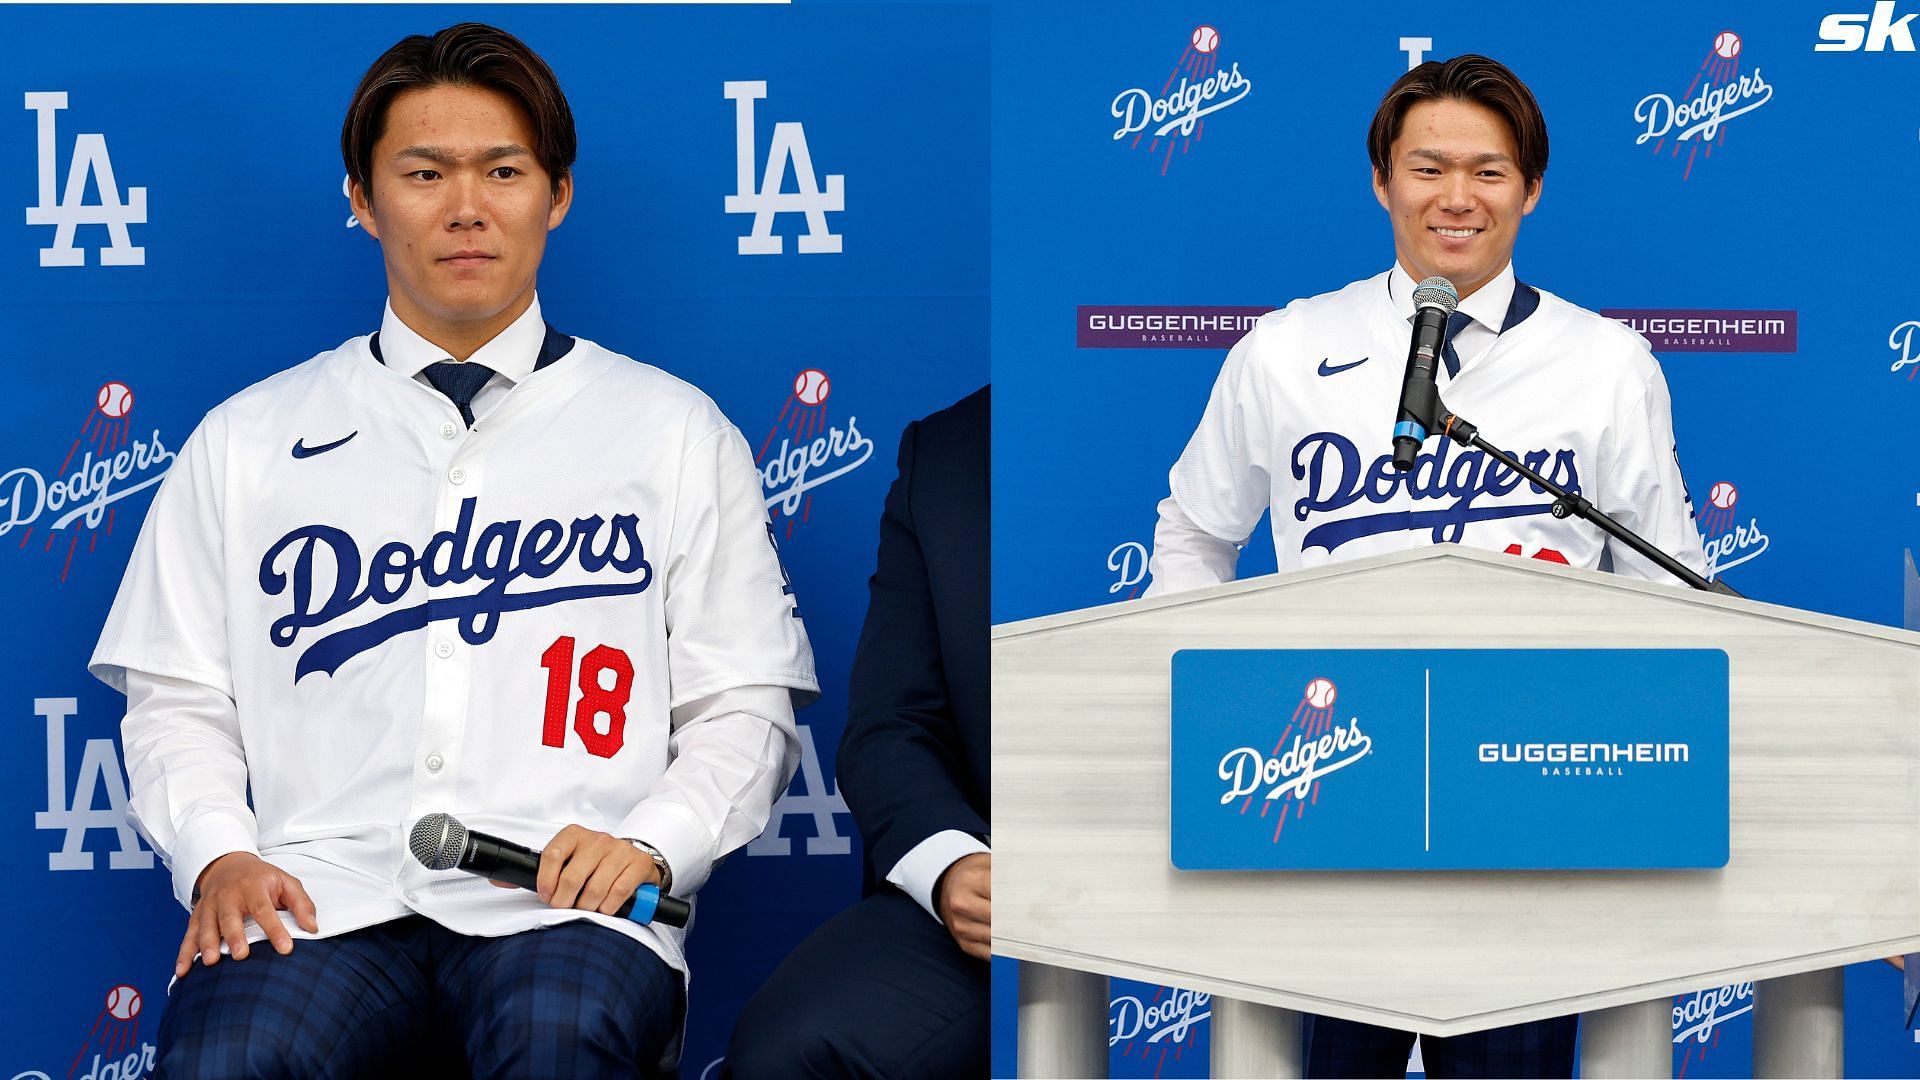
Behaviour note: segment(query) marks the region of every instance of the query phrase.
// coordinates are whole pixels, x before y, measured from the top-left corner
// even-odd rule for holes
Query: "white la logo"
[[[35,812],[36,829],[66,831],[61,850],[49,854],[49,870],[93,870],[94,854],[82,849],[86,832],[98,829],[115,830],[120,848],[109,855],[110,869],[150,869],[154,863],[153,853],[142,846],[127,818],[128,797],[121,763],[110,738],[87,739],[71,803],[66,800],[65,786],[66,762],[65,721],[77,712],[77,698],[35,698],[35,712],[45,718],[47,733],[47,811]],[[108,804],[106,809],[94,808],[96,793],[104,786]]]
[[[797,730],[801,751],[800,775],[807,794],[784,793],[772,808],[768,827],[746,847],[749,856],[784,856],[792,854],[791,840],[781,835],[783,822],[791,815],[813,817],[816,834],[806,840],[806,855],[848,855],[851,849],[848,837],[839,833],[836,826],[835,813],[846,814],[851,812],[837,787],[829,789],[810,728],[807,724],[797,724]]]
[[[765,81],[724,81],[724,96],[736,102],[736,135],[737,192],[725,197],[725,213],[754,214],[752,233],[737,240],[739,255],[780,254],[784,251],[783,238],[772,234],[774,216],[781,213],[804,213],[808,231],[796,241],[799,254],[842,252],[842,235],[831,232],[825,214],[844,211],[844,175],[828,174],[824,192],[814,171],[802,123],[782,121],[775,124],[761,186],[755,189],[756,134],[754,102],[768,95]],[[797,192],[783,194],[781,187],[791,162]]]
[[[147,223],[146,187],[129,187],[123,203],[102,133],[77,134],[63,198],[56,201],[56,113],[68,107],[67,92],[27,92],[24,96],[25,109],[37,112],[38,174],[38,205],[26,208],[26,224],[55,226],[53,245],[39,251],[39,266],[85,266],[85,250],[75,246],[76,229],[82,224],[107,226],[110,245],[99,250],[101,266],[144,266],[144,248],[133,246],[127,225]],[[95,178],[101,201],[93,204],[83,203],[89,175]]]

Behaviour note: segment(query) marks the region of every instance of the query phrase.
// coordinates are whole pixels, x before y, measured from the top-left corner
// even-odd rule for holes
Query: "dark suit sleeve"
[[[984,837],[988,825],[970,806],[955,778],[963,767],[955,749],[961,745],[944,670],[927,566],[912,514],[916,445],[921,425],[916,421],[902,433],[898,475],[888,492],[881,524],[877,569],[870,581],[870,603],[852,668],[849,717],[838,752],[838,773],[843,794],[866,841],[871,875],[878,882],[918,843],[941,831],[956,830]]]

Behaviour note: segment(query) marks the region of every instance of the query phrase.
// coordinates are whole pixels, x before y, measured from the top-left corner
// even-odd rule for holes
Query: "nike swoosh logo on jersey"
[[[344,445],[358,434],[357,430],[348,435],[333,442],[317,446],[309,447],[303,445],[304,439],[297,439],[290,452],[295,459],[302,459],[321,454]]]
[[[1368,361],[1371,357],[1362,357],[1361,359],[1345,364],[1330,366],[1330,358],[1323,360],[1318,367],[1318,374],[1323,377],[1333,375],[1358,366]]]

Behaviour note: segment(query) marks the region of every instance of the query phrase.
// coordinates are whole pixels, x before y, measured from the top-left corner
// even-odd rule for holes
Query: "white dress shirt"
[[[958,830],[944,830],[930,836],[909,850],[885,875],[885,879],[911,897],[937,921],[941,921],[934,890],[941,876],[954,864],[968,855],[990,852],[990,848],[978,838]]]
[[[463,362],[485,365],[495,373],[473,397],[469,405],[478,423],[505,398],[510,389],[533,372],[546,330],[537,295],[527,311]],[[396,315],[389,303],[385,308],[378,341],[384,364],[432,389],[424,370],[433,364],[454,359],[448,352],[423,338]]]
[[[1471,320],[1450,340],[1461,363],[1461,373],[1490,350],[1501,332],[1514,294],[1516,279],[1510,261],[1497,276],[1460,301],[1455,311],[1471,316]],[[1410,328],[1416,311],[1412,295],[1418,284],[1397,261],[1388,276],[1388,288],[1396,309]],[[1436,370],[1437,381],[1443,388],[1451,376],[1442,363]]]

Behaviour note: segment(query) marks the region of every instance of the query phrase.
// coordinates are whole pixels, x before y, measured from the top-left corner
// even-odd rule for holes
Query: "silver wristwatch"
[[[651,845],[641,840],[633,838],[625,838],[631,843],[651,858],[660,876],[659,890],[663,895],[670,894],[673,879],[671,867],[660,851]]]

